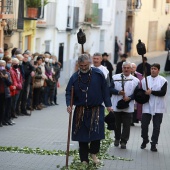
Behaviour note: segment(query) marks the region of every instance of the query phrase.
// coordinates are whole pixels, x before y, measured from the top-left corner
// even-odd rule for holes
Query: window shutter
[[[79,16],[79,7],[74,7],[74,11],[73,22],[73,29],[76,28],[78,28]]]
[[[98,11],[99,13],[98,7],[98,3],[92,3],[92,21],[94,24],[98,24],[98,18],[99,20],[98,16],[99,18]]]
[[[99,9],[99,16],[98,25],[102,25],[102,21],[103,13],[103,9]]]
[[[24,27],[24,18],[23,20],[24,16],[24,1],[23,0],[19,0],[19,4],[18,13],[18,18],[17,25],[17,29],[23,29]]]

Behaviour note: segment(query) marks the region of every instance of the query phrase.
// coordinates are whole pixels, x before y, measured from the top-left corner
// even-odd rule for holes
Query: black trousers
[[[122,112],[114,112],[115,116],[115,126],[116,124],[115,131],[115,139],[117,140],[121,140],[120,143],[124,143],[126,144],[129,138],[130,134],[130,130],[132,115],[132,113]],[[121,124],[123,124],[122,130],[121,128]]]
[[[33,93],[33,107],[35,107],[39,105],[40,103],[40,97],[41,87],[37,88],[34,88]]]
[[[89,162],[88,155],[89,153],[93,154],[97,154],[99,152],[100,146],[100,140],[96,140],[94,141],[89,142],[91,143],[85,142],[79,142],[79,153],[81,162],[85,161],[88,162]]]
[[[0,123],[2,123],[4,121],[3,118],[5,107],[5,93],[0,93]]]
[[[4,116],[3,120],[6,122],[8,122],[11,118],[11,97],[7,97],[9,98],[5,98],[5,107]]]
[[[141,137],[142,137],[144,141],[148,141],[149,140],[148,131],[149,126],[151,119],[152,118],[153,124],[153,130],[151,140],[151,144],[155,145],[159,142],[158,141],[160,130],[161,122],[162,124],[163,113],[157,113],[152,117],[153,116],[151,114],[147,113],[143,113],[142,115],[142,119],[141,124],[142,122],[141,129]]]

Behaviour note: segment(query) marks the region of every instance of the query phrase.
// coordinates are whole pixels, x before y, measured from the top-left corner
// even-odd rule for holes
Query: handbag
[[[131,101],[126,101],[122,99],[120,100],[119,100],[116,107],[119,109],[125,109],[129,107],[129,102]]]
[[[115,130],[115,116],[113,111],[110,111],[108,115],[106,115],[104,119],[105,123],[107,123],[107,129],[110,130]]]

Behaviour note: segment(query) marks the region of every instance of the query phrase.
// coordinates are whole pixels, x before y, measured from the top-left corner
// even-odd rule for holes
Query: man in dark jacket
[[[101,65],[105,66],[108,70],[109,71],[109,75],[110,81],[111,83],[112,76],[112,72],[114,69],[112,65],[108,60],[108,56],[109,56],[106,52],[102,54],[103,59],[101,63]]]
[[[27,100],[30,88],[30,85],[31,77],[35,76],[34,75],[34,70],[35,70],[33,66],[32,66],[30,62],[31,58],[29,55],[30,55],[29,53],[25,52],[24,51],[23,57],[24,55],[23,64],[22,62],[24,74],[25,77],[23,78],[25,78],[23,86],[23,92],[21,102],[21,113],[25,115],[30,115],[27,113],[26,106]]]
[[[115,75],[116,74],[122,73],[122,65],[124,61],[125,63],[127,56],[127,54],[124,54],[119,57],[121,57],[121,61],[117,63]]]
[[[103,74],[99,69],[94,67],[90,67],[90,62],[89,58],[87,54],[83,54],[78,58],[79,70],[72,75],[66,88],[66,96],[67,112],[71,114],[72,106],[70,106],[71,92],[72,87],[74,86],[74,102],[75,108],[73,117],[72,128],[72,141],[79,141],[79,154],[81,162],[88,165],[89,160],[88,155],[91,154],[92,159],[95,164],[97,164],[100,162],[96,156],[100,149],[100,140],[104,139],[105,135],[104,134],[104,111],[105,109],[102,103],[104,103],[108,111],[112,111],[111,104],[110,96],[109,95],[109,91],[106,80]]]
[[[146,70],[146,74],[145,72],[146,76],[152,75],[151,74],[151,70],[150,72],[151,68],[151,66],[148,62],[147,64],[147,57],[144,57],[144,59]],[[143,71],[143,63],[144,62],[140,63],[137,67],[136,71],[140,73],[144,76]]]

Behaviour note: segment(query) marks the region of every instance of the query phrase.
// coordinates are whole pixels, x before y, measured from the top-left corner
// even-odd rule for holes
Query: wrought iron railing
[[[13,0],[0,0],[0,14],[13,14]]]
[[[141,1],[143,0],[128,0],[127,3],[127,11],[135,11],[141,9],[142,3]]]

